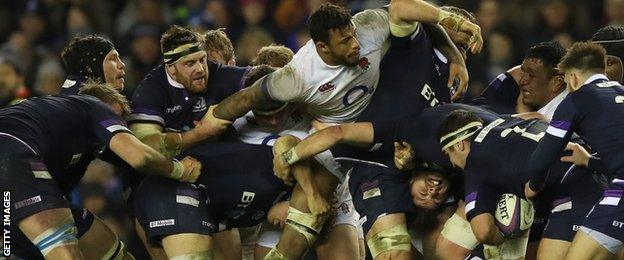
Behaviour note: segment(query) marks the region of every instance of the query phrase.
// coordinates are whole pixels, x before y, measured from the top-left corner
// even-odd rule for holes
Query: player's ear
[[[168,74],[173,78],[175,78],[176,74],[175,64],[170,64],[172,65],[165,64],[165,68],[166,68]]]
[[[552,91],[556,93],[557,91],[558,93],[560,89],[565,88],[565,84],[564,75],[559,73],[558,73],[554,75],[551,80],[554,82],[552,82],[553,86]]]
[[[331,53],[330,52],[328,44],[322,41],[317,41],[315,44],[317,51],[327,54],[327,53]]]

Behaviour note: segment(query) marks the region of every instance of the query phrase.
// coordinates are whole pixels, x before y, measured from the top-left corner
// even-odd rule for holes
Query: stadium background
[[[126,1],[120,0],[0,0],[0,94],[14,74],[24,78],[18,93],[22,97],[57,94],[64,79],[64,72],[60,60],[60,51],[72,36],[96,33],[109,37],[116,45],[126,65],[126,94],[130,96],[134,88],[146,73],[161,61],[159,41],[160,35],[172,23],[203,29],[226,28],[236,50],[237,64],[241,66],[247,65],[259,48],[274,42],[285,45],[295,51],[309,38],[305,24],[309,12],[326,0],[140,0]],[[523,52],[536,42],[557,40],[566,48],[576,41],[588,39],[598,28],[610,24],[624,25],[624,0],[454,0],[444,1],[429,1],[439,5],[452,5],[464,8],[474,13],[479,21],[485,41],[485,47],[481,54],[468,60],[470,79],[469,95],[479,93],[488,82],[498,74],[522,62]],[[80,203],[104,220],[124,241],[128,243],[138,260],[145,257],[131,230],[131,225],[126,216],[122,196],[122,184],[110,166],[102,162],[94,162],[90,167],[82,183],[72,198],[75,202]],[[388,1],[379,0],[331,1],[349,7],[354,13],[363,9],[381,6]]]

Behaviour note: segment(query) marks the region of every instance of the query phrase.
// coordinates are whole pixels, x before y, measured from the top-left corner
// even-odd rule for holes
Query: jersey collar
[[[591,76],[582,84],[584,85],[588,84],[592,82],[600,79],[609,80],[604,74],[595,74]]]
[[[176,88],[183,89],[185,89],[185,87],[180,83],[176,81],[173,78],[172,79],[165,68],[165,72],[167,79],[168,83],[172,86]]]

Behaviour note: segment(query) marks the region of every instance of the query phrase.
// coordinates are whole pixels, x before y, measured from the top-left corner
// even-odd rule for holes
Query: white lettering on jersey
[[[421,92],[421,95],[428,101],[430,101],[429,105],[432,107],[433,107],[438,104],[439,104],[439,100],[435,97],[435,93],[431,87],[427,84],[425,83]]]

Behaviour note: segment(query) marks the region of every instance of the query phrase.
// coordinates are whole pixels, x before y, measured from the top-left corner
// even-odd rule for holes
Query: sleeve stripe
[[[128,121],[146,120],[147,121],[155,121],[163,125],[164,125],[164,120],[161,116],[144,114],[132,114],[128,117]]]
[[[467,213],[472,210],[475,209],[476,205],[476,201],[472,201],[472,202],[467,203],[465,207],[465,212]]]
[[[107,130],[112,133],[116,132],[117,131],[124,131],[131,132],[128,128],[122,125],[112,125],[107,127],[106,126],[106,131]]]
[[[271,74],[268,75],[260,79],[261,81],[261,89],[265,96],[271,100],[275,101],[277,100],[272,97],[268,88],[268,84],[267,82],[271,76]]]
[[[560,138],[564,138],[567,133],[567,131],[565,130],[559,129],[555,127],[551,126],[549,126],[546,131],[549,134]]]

